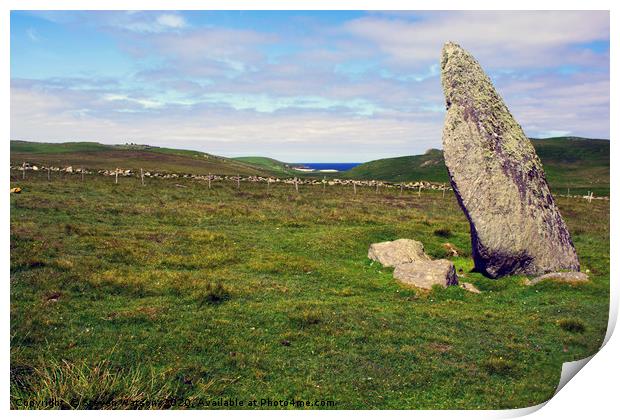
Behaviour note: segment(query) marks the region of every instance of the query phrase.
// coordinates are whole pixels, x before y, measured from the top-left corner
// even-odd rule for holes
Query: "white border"
[[[1,4],[2,12],[0,23],[2,58],[0,68],[3,83],[0,92],[2,107],[1,124],[6,140],[3,145],[5,159],[5,168],[2,173],[5,187],[9,184],[8,166],[10,130],[10,64],[8,59],[10,47],[10,10],[59,10],[63,9],[96,10],[114,9],[119,10],[165,10],[174,5],[175,10],[345,10],[534,10],[611,10],[611,104],[610,115],[616,115],[617,94],[613,88],[618,68],[617,43],[620,38],[617,19],[618,2],[595,0],[585,2],[566,0],[561,2],[524,0],[518,1],[470,1],[466,3],[453,0],[438,0],[423,2],[388,0],[330,1],[313,0],[282,1],[272,0],[237,0],[219,1],[177,0],[173,2],[162,0],[91,0],[87,1],[67,0],[48,1],[40,0],[4,0]],[[537,419],[560,418],[565,419],[608,418],[616,408],[617,392],[615,386],[620,375],[618,357],[620,346],[618,338],[611,335],[617,318],[618,309],[617,260],[617,246],[611,242],[611,297],[609,327],[604,348],[592,358],[579,374],[578,379],[570,381],[546,404],[520,410],[466,411],[354,411],[353,415],[366,418],[381,416],[413,417],[422,419],[431,418],[500,418],[515,417],[535,412],[532,417]],[[207,414],[201,411],[178,412],[38,412],[10,411],[9,416],[38,416],[96,416],[105,415],[131,417],[144,414],[157,417],[213,416],[238,418],[248,415],[259,418],[289,416],[300,418],[319,416],[335,419],[346,413],[339,411],[318,412],[286,411],[212,411]],[[10,264],[9,235],[9,194],[5,193],[2,200],[2,226],[5,233],[2,242],[2,262],[5,278],[3,294],[2,335],[6,341],[1,361],[5,372],[1,382],[2,407],[8,411],[9,405],[9,309],[10,305],[8,273]],[[612,140],[611,155],[611,195],[616,196],[617,174],[614,163],[618,155]],[[617,237],[618,227],[615,200],[611,200],[611,229],[613,237]],[[610,138],[615,140],[617,132],[617,123],[612,117],[611,122]]]

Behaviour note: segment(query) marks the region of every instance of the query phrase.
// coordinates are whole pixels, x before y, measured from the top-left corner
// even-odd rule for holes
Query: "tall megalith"
[[[533,146],[496,91],[491,81],[474,57],[458,45],[450,42],[444,46],[441,56],[441,79],[447,107],[443,133],[443,144],[445,161],[456,197],[470,224],[473,258],[477,270],[492,278],[515,274],[537,275],[552,271],[579,270],[579,262],[569,233],[548,187],[541,162]]]

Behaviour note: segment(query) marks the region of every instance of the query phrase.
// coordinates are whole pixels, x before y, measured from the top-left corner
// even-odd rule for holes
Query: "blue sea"
[[[357,166],[361,163],[298,163],[294,165],[297,165],[316,170],[332,170],[345,171]]]

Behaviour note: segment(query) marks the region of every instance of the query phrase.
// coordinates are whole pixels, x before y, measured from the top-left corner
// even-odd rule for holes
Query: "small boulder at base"
[[[472,284],[467,282],[463,282],[459,284],[459,286],[467,291],[477,294],[479,294],[481,293],[479,289]]]
[[[520,274],[536,276],[564,270],[579,271],[579,261],[568,230],[549,189],[541,162],[531,142],[510,112],[489,78],[474,57],[455,43],[447,43],[441,53],[441,78],[447,109],[443,132],[444,159],[455,195],[470,224],[473,257],[476,270],[492,278]]]
[[[424,252],[424,248],[421,242],[410,239],[397,239],[399,240],[371,244],[368,253],[368,258],[378,262],[387,267],[395,267],[401,264],[410,263],[416,261],[429,261],[430,259]]]
[[[454,245],[451,243],[443,243],[442,246],[445,250],[448,255],[449,253],[449,256],[455,257],[459,256],[459,252],[455,245]]]
[[[444,287],[458,284],[455,268],[452,262],[444,259],[438,260],[430,260],[418,261],[410,263],[401,264],[396,267],[393,274],[394,278],[402,282],[419,288],[428,290],[432,289],[433,285],[440,285]]]
[[[567,283],[584,283],[589,281],[588,275],[584,273],[580,272],[556,272],[552,273],[549,273],[535,278],[526,283],[529,285],[534,285],[543,281],[548,280]]]

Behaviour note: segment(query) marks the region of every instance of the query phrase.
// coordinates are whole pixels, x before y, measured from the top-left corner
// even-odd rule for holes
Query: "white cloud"
[[[122,94],[105,94],[103,97],[104,100],[109,101],[119,101],[130,102],[138,104],[147,109],[158,108],[162,107],[165,104],[162,102],[157,100],[141,98],[132,98],[126,95]]]
[[[420,153],[436,145],[439,127],[436,122],[413,118],[398,118],[394,116],[355,117],[327,112],[265,113],[244,110],[232,112],[228,109],[208,106],[195,109],[191,112],[180,110],[165,110],[155,113],[121,113],[125,116],[113,118],[97,117],[90,113],[76,113],[69,110],[77,109],[77,105],[66,99],[28,89],[12,87],[11,136],[15,139],[56,140],[87,140],[118,143],[128,138],[140,143],[200,150],[227,155],[238,153],[260,153],[291,161],[298,160],[301,155],[324,160],[342,159],[362,161],[381,157]]]
[[[538,67],[552,65],[560,61],[564,63],[590,63],[597,55],[571,51],[567,46],[609,39],[609,11],[469,11],[447,13],[443,12],[421,13],[421,19],[414,21],[389,17],[363,17],[344,24],[345,31],[370,42],[386,54],[393,63],[404,66],[413,66],[437,61],[442,45],[449,40],[455,41],[470,51],[480,60],[488,65],[502,67]]]
[[[40,38],[38,32],[33,28],[28,28],[26,31],[26,33],[29,39],[34,42],[39,42],[40,40]]]
[[[534,134],[534,137],[539,138],[546,138],[557,137],[566,136],[570,134],[570,131],[560,130],[547,130],[549,131],[545,131],[539,132]]]
[[[172,57],[176,60],[182,60],[179,66],[190,63],[199,64],[207,60],[219,62],[235,70],[244,70],[247,62],[264,58],[263,54],[257,51],[259,46],[276,41],[275,36],[257,31],[225,28],[203,28],[181,33],[170,33],[160,34],[147,40],[156,51],[168,57]]]
[[[341,109],[356,115],[361,115],[370,116],[382,110],[371,102],[361,99],[341,100],[316,96],[281,96],[248,94],[220,93],[210,93],[202,97],[203,101],[216,104],[225,104],[236,110],[252,110],[264,113],[271,113],[285,109],[297,109],[332,110]]]
[[[182,15],[172,13],[156,14],[152,12],[107,12],[101,15],[102,24],[127,30],[132,32],[150,34],[161,33],[171,31],[180,30],[188,26]]]
[[[182,16],[173,14],[162,14],[157,17],[156,22],[160,25],[164,27],[176,28],[177,29],[186,27],[186,22]]]

